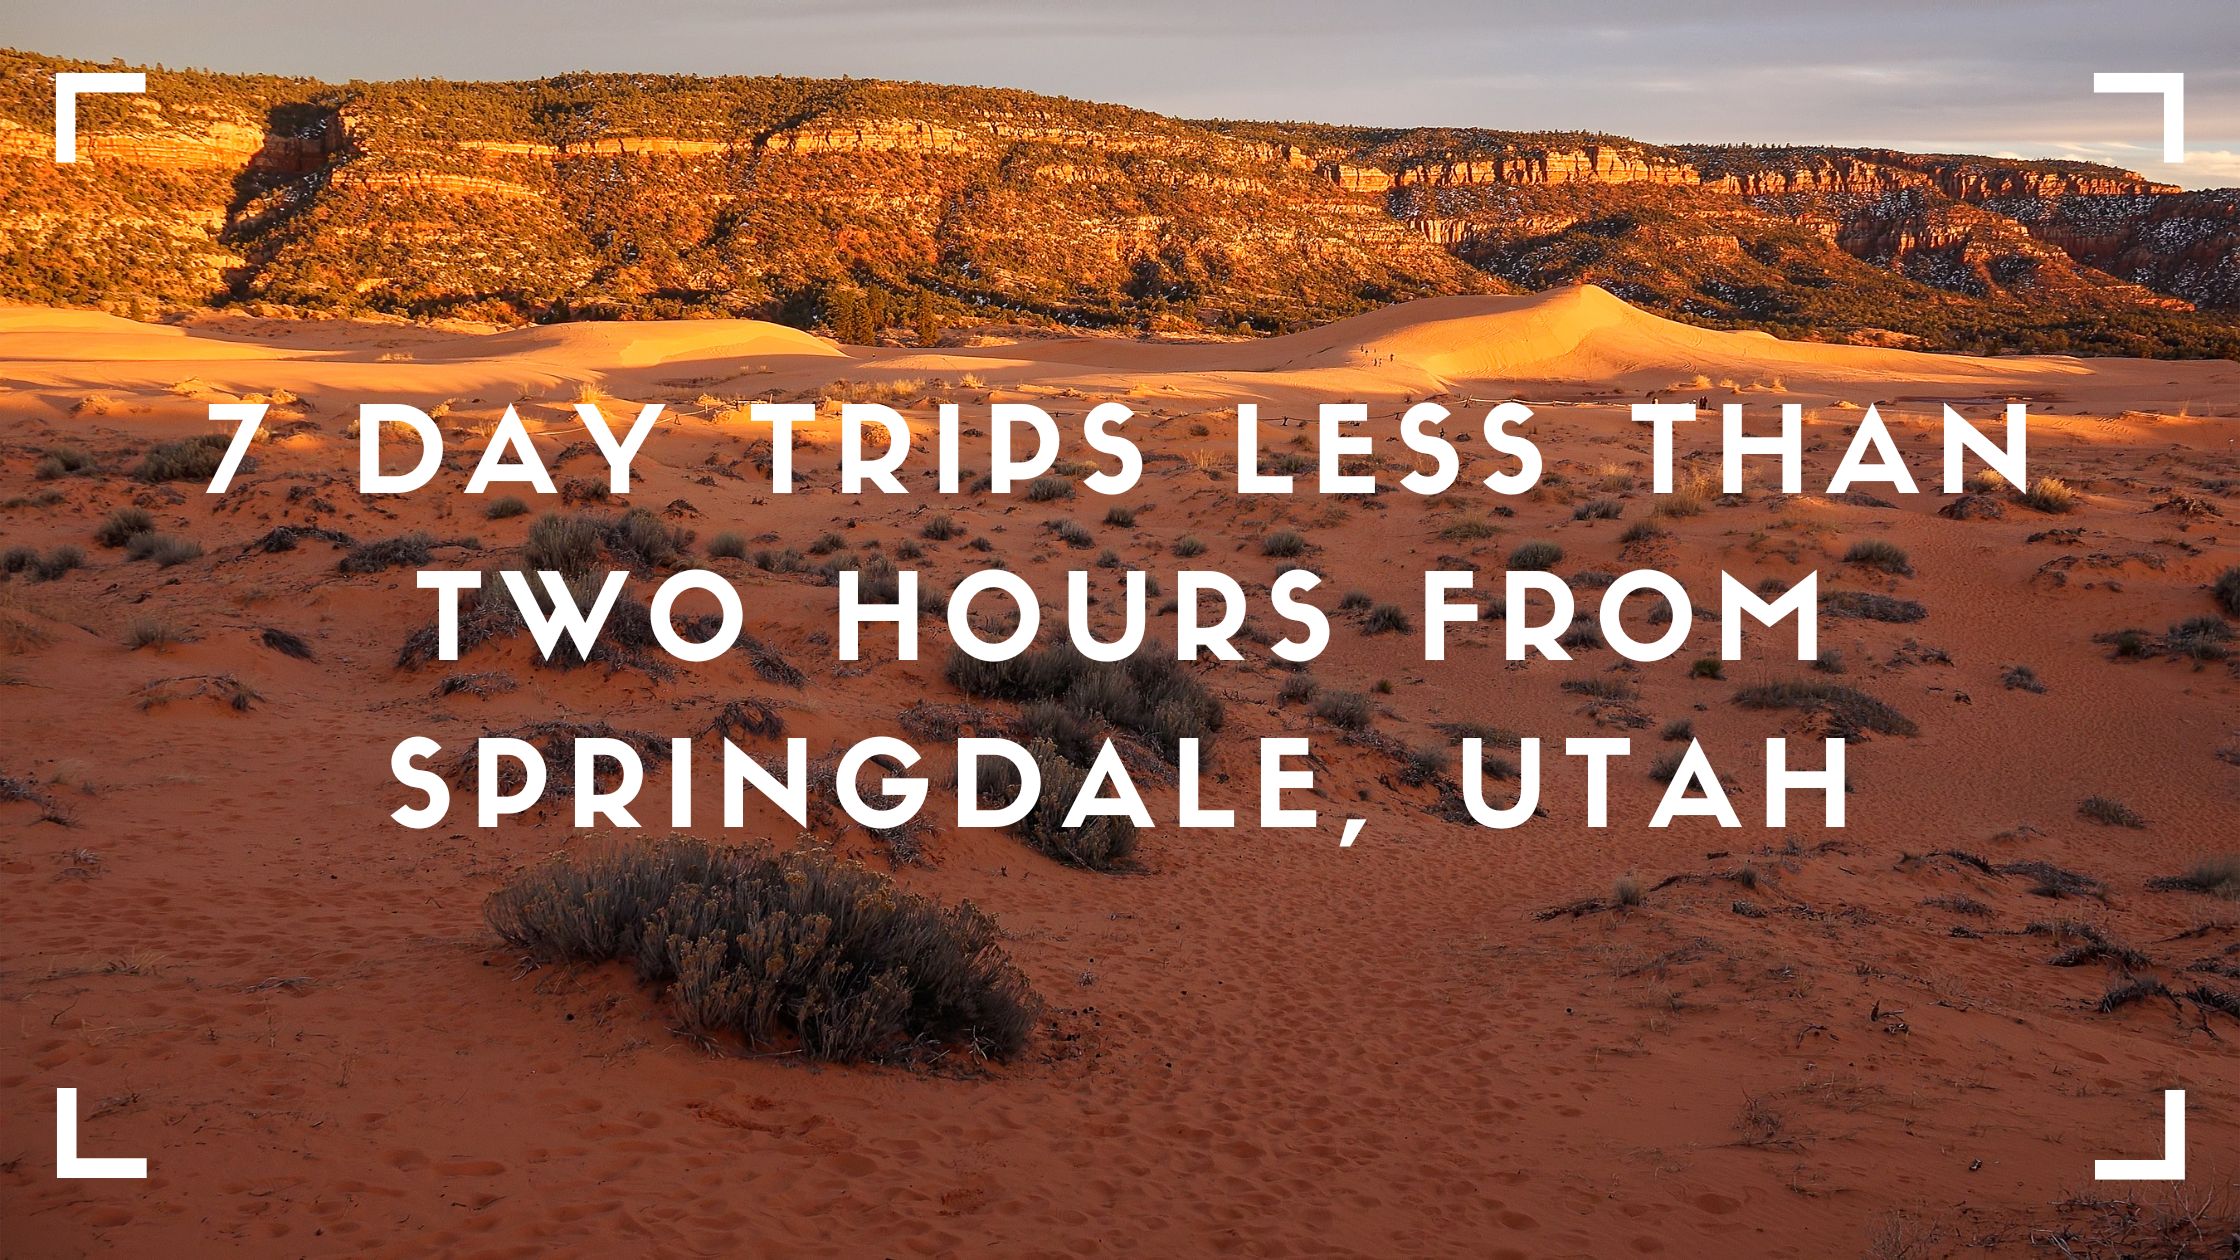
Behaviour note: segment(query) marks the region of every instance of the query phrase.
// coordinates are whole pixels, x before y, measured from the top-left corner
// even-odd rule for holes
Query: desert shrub
[[[747,554],[746,539],[736,532],[725,531],[717,534],[707,544],[707,554],[713,558],[724,558],[744,560]]]
[[[1691,678],[1699,679],[1720,680],[1724,678],[1724,662],[1718,657],[1703,657],[1695,660],[1691,665],[1689,673]]]
[[[1180,738],[1205,738],[1221,728],[1224,716],[1221,704],[1163,645],[1149,643],[1125,661],[1095,662],[1082,655],[1069,643],[1054,647],[1036,646],[1006,661],[982,661],[952,647],[946,671],[949,681],[971,696],[1015,702],[1056,701],[1082,719],[1092,719],[1138,736],[1170,761],[1178,756]]]
[[[491,501],[485,509],[486,518],[492,520],[509,519],[527,514],[528,506],[519,496],[503,496]]]
[[[1388,603],[1375,605],[1370,610],[1364,623],[1364,633],[1371,635],[1395,632],[1406,633],[1412,626],[1404,610],[1397,605]]]
[[[2046,476],[2036,479],[2027,490],[2020,495],[2021,502],[2034,509],[2051,514],[2064,514],[2074,511],[2081,503],[2081,497],[2077,491],[2060,478]]]
[[[203,555],[203,548],[198,542],[165,533],[148,532],[135,535],[128,542],[125,549],[128,560],[151,560],[160,568],[168,568]]]
[[[1365,730],[1370,724],[1373,716],[1373,704],[1365,694],[1349,691],[1331,691],[1321,695],[1314,705],[1313,714],[1319,720],[1337,729],[1349,731]]]
[[[1735,704],[1750,709],[1804,709],[1825,712],[1831,720],[1832,732],[1851,740],[1860,731],[1891,735],[1917,735],[1918,725],[1892,707],[1850,687],[1829,683],[1796,680],[1745,687],[1735,694]]]
[[[2047,689],[2031,667],[2017,664],[2006,667],[2001,674],[2002,685],[2008,690],[2022,690],[2037,694],[2043,694]]]
[[[958,524],[955,517],[944,512],[928,519],[918,532],[932,542],[946,542],[964,532],[964,526]]]
[[[1572,518],[1576,521],[1609,520],[1619,519],[1623,513],[1623,506],[1617,499],[1599,498],[1582,503],[1574,509]]]
[[[1009,1059],[1026,1047],[1038,1005],[1023,975],[999,947],[997,925],[969,902],[950,907],[902,889],[884,876],[815,851],[777,854],[764,847],[718,848],[695,839],[681,838],[556,857],[516,878],[485,901],[485,918],[502,939],[539,957],[555,960],[631,963],[642,981],[661,986],[684,1029],[695,1034],[735,1033],[756,1047],[794,1038],[805,1055],[822,1060],[912,1059],[935,1047],[962,1048],[997,1059]]]
[[[683,558],[692,536],[681,528],[667,524],[648,509],[634,507],[600,524],[601,537],[611,555],[634,572],[644,574],[675,565]]]
[[[1839,675],[1845,673],[1847,668],[1843,651],[1835,648],[1823,648],[1818,651],[1811,667],[1818,672]]]
[[[0,573],[13,574],[29,572],[36,568],[39,558],[39,554],[35,547],[17,545],[6,548],[4,552],[0,552]]]
[[[767,572],[788,573],[800,572],[807,568],[807,558],[798,550],[788,548],[781,551],[766,549],[758,550],[752,558],[752,562],[757,568]]]
[[[360,544],[352,548],[339,563],[340,572],[351,574],[369,574],[381,572],[393,567],[418,567],[428,565],[432,558],[431,549],[437,542],[432,536],[424,532],[415,531],[395,538]]]
[[[152,616],[146,616],[135,619],[128,625],[124,640],[128,649],[137,651],[144,648],[167,649],[184,639],[184,634],[168,621]]]
[[[1866,539],[1854,544],[1845,552],[1843,562],[1877,569],[1900,576],[1912,576],[1914,572],[1907,553],[1895,544],[1883,539]]]
[[[1516,570],[1550,570],[1563,559],[1564,553],[1561,547],[1555,544],[1541,541],[1522,544],[1511,552],[1507,561],[1507,567]]]
[[[1361,611],[1369,609],[1373,606],[1373,599],[1367,592],[1359,590],[1349,590],[1342,597],[1338,606],[1341,611]]]
[[[2182,875],[2157,877],[2146,881],[2149,888],[2162,891],[2188,891],[2240,900],[2240,853],[2228,853],[2204,858]]]
[[[96,466],[92,456],[80,448],[68,445],[48,449],[34,465],[34,477],[38,480],[52,480],[67,476],[93,471]]]
[[[523,567],[530,572],[553,571],[567,578],[588,574],[598,555],[601,531],[597,522],[585,515],[547,513],[530,525],[522,550]]]
[[[1206,550],[1206,545],[1196,537],[1186,535],[1175,542],[1172,548],[1173,554],[1178,557],[1189,558],[1203,554]]]
[[[1075,497],[1075,488],[1072,482],[1061,477],[1045,476],[1036,478],[1029,482],[1025,494],[1029,502],[1046,502]]]
[[[827,531],[812,542],[808,550],[809,555],[824,556],[834,552],[847,549],[847,541],[843,535],[835,532]]]
[[[1668,532],[1651,520],[1641,520],[1628,525],[1619,535],[1620,543],[1626,545],[1645,542],[1667,536]]]
[[[1653,514],[1668,517],[1690,517],[1701,514],[1706,508],[1711,497],[1709,482],[1702,479],[1692,479],[1676,485],[1673,491],[1656,497],[1652,510]]]
[[[1582,695],[1596,699],[1614,701],[1629,701],[1639,698],[1638,690],[1631,684],[1620,678],[1609,676],[1599,676],[1564,680],[1559,688],[1568,693]]]
[[[312,649],[301,637],[290,632],[276,628],[266,628],[261,631],[260,640],[265,647],[295,659],[309,661],[315,659]]]
[[[1821,597],[1822,608],[1831,615],[1897,624],[1905,624],[1923,620],[1927,614],[1925,606],[1918,602],[1874,592],[1844,591],[1827,591]]]
[[[133,474],[140,479],[151,483],[179,480],[207,481],[215,474],[230,440],[225,435],[204,434],[158,444],[145,454]]]
[[[2146,824],[2145,818],[2120,801],[2113,798],[2095,795],[2079,802],[2078,809],[2079,815],[2102,825],[2132,828],[2143,828]]]
[[[34,579],[40,581],[54,581],[84,566],[86,557],[82,549],[74,545],[65,544],[57,547],[35,561],[30,568]],[[201,550],[196,546],[195,555]]]
[[[1319,692],[1319,683],[1310,674],[1298,673],[1286,678],[1279,688],[1276,696],[1278,705],[1289,705],[1306,703],[1313,700]]]
[[[1085,549],[1094,545],[1094,536],[1086,527],[1071,519],[1064,519],[1053,523],[1050,527],[1059,539],[1072,548]]]
[[[1493,523],[1477,518],[1466,518],[1450,523],[1441,529],[1440,538],[1450,541],[1463,542],[1482,540],[1493,537],[1497,531]]]
[[[2227,616],[2240,617],[2240,565],[2222,572],[2212,585],[2212,596]]]
[[[1304,554],[1307,545],[1303,537],[1294,531],[1284,530],[1269,534],[1262,539],[1261,548],[1263,555],[1275,558],[1292,558]]]
[[[1115,505],[1108,509],[1103,523],[1109,527],[1132,528],[1136,522],[1137,513],[1134,507],[1123,505]]]
[[[1993,494],[2007,488],[2008,484],[2005,478],[1996,470],[1989,468],[1982,468],[1968,475],[1963,482],[1963,491],[1974,494]]]
[[[133,505],[113,510],[97,528],[94,535],[97,543],[106,548],[124,547],[133,537],[153,531],[155,518],[146,510]]]
[[[1611,904],[1617,907],[1630,908],[1644,906],[1646,899],[1646,889],[1637,877],[1629,874],[1620,877],[1614,881],[1610,898]]]
[[[1676,719],[1666,724],[1660,731],[1659,737],[1662,742],[1680,742],[1692,740],[1694,735],[1691,719]]]
[[[1061,862],[1091,870],[1110,871],[1128,868],[1139,838],[1134,824],[1124,817],[1101,815],[1084,819],[1082,825],[1068,829],[1062,822],[1087,778],[1086,770],[1067,758],[1049,741],[1036,739],[1027,744],[1042,782],[1035,805],[1013,828],[1029,846]],[[989,788],[1008,800],[1019,788],[1016,770],[1005,760],[991,767]]]

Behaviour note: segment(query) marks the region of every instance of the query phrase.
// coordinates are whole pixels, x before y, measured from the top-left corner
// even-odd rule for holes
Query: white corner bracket
[[[2184,74],[2177,72],[2099,72],[2094,74],[2094,92],[2099,93],[2137,93],[2162,95],[2164,106],[2163,161],[2172,165],[2184,162]]]
[[[145,1158],[80,1158],[77,1153],[78,1142],[77,1089],[70,1087],[58,1087],[56,1091],[56,1166],[58,1179],[146,1179],[148,1162]]]
[[[76,161],[76,137],[77,133],[76,98],[84,94],[143,94],[147,91],[145,74],[141,72],[60,72],[55,77],[55,163],[70,164]]]
[[[2167,1088],[2164,1092],[2164,1139],[2163,1156],[2158,1159],[2105,1159],[2095,1161],[2095,1179],[2101,1181],[2183,1181],[2185,1177],[2185,1090]]]

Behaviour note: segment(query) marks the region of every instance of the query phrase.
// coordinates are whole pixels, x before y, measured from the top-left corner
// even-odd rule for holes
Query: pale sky
[[[295,0],[78,0],[18,5],[0,25],[0,45],[91,59],[346,78],[527,79],[573,69],[871,77],[1016,87],[1188,116],[1606,131],[1652,141],[1819,143],[2105,161],[2190,187],[2240,185],[2240,0],[1878,0],[1873,4],[1707,0],[1601,3],[1584,0],[1419,0],[1370,4],[1315,0],[1143,0],[1133,3],[1062,0],[831,0],[808,6],[749,0]],[[2187,75],[2187,162],[2162,165],[2160,98],[2093,94],[2094,71],[2178,71]]]

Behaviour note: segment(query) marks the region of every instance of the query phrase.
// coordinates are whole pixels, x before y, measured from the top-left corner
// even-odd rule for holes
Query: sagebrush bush
[[[135,470],[135,476],[150,483],[178,480],[208,481],[216,472],[230,441],[225,435],[204,434],[157,444],[146,453]]]
[[[1573,519],[1579,521],[1619,519],[1623,513],[1623,506],[1618,500],[1607,498],[1598,498],[1581,504],[1573,510]]]
[[[1026,489],[1026,498],[1031,502],[1045,502],[1075,497],[1075,488],[1072,482],[1061,477],[1045,476],[1032,479]]]
[[[1295,531],[1283,530],[1269,534],[1262,539],[1261,548],[1263,555],[1275,558],[1292,558],[1304,554],[1307,545],[1305,539]]]
[[[577,514],[548,513],[538,518],[530,527],[522,548],[523,566],[529,572],[552,571],[567,577],[587,575],[597,558],[601,533],[598,524],[591,518]]]
[[[916,1058],[937,1047],[961,1048],[999,1060],[1015,1057],[1027,1045],[1039,1004],[1023,976],[1000,947],[998,926],[969,902],[949,907],[900,888],[884,876],[816,851],[776,854],[764,847],[719,848],[689,837],[559,856],[519,876],[485,901],[485,918],[502,939],[545,960],[632,963],[642,981],[661,986],[684,1029],[700,1035],[734,1033],[759,1048],[792,1038],[809,1058],[832,1061]]]
[[[948,514],[938,514],[927,520],[921,530],[922,536],[930,541],[944,541],[960,536],[965,530]]]
[[[1080,826],[1069,828],[1062,823],[1087,778],[1086,770],[1047,739],[1032,739],[1027,747],[1040,775],[1040,792],[1032,809],[1013,829],[1033,848],[1067,864],[1098,871],[1123,870],[1129,866],[1139,840],[1134,823],[1123,817],[1100,815],[1085,818]],[[998,759],[991,768],[988,786],[994,799],[1010,800],[1019,789],[1017,770],[1007,761]]]
[[[1133,506],[1115,505],[1108,509],[1104,521],[1104,525],[1120,528],[1131,528],[1136,524],[1137,511]]]
[[[1196,537],[1187,535],[1174,542],[1172,549],[1174,555],[1183,558],[1195,557],[1204,553],[1207,546]]]
[[[155,526],[153,515],[145,509],[129,505],[112,511],[97,528],[94,535],[97,543],[106,548],[124,547],[133,537],[152,531]]]
[[[51,581],[56,580],[77,569],[84,567],[86,557],[82,549],[74,545],[65,544],[57,547],[35,561],[31,566],[32,577],[39,581]],[[194,549],[199,555],[199,546]]]
[[[2240,565],[2226,570],[2213,583],[2212,596],[2227,616],[2240,617]]]
[[[709,556],[715,558],[746,559],[746,538],[735,532],[726,531],[716,534],[709,542],[706,549]]]
[[[128,626],[124,641],[128,649],[137,651],[143,648],[153,648],[161,651],[181,641],[183,634],[169,622],[157,617],[145,616],[133,620]]]
[[[516,496],[503,496],[491,501],[485,509],[486,518],[492,520],[509,519],[527,514],[528,506],[524,500]]]
[[[1055,647],[1035,646],[1008,661],[982,661],[952,647],[947,667],[948,680],[971,696],[1017,702],[1056,701],[1081,718],[1100,721],[1138,736],[1171,762],[1178,756],[1180,738],[1204,739],[1220,729],[1224,719],[1223,706],[1163,645],[1148,643],[1132,657],[1116,662],[1092,662],[1069,643]]]
[[[2167,891],[2188,891],[2240,900],[2240,853],[2228,853],[2204,858],[2182,875],[2151,878],[2147,883],[2148,888]]]
[[[1070,518],[1052,523],[1051,528],[1058,538],[1072,548],[1085,549],[1094,545],[1094,536],[1086,527]]]

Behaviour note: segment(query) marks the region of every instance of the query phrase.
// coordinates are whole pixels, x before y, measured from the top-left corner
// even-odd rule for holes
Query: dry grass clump
[[[1045,476],[1032,479],[1026,488],[1025,497],[1031,502],[1046,502],[1075,497],[1075,488],[1072,482],[1061,477]]]
[[[1918,727],[1912,720],[1890,706],[1849,686],[1803,680],[1793,680],[1746,687],[1736,693],[1734,703],[1749,709],[1805,709],[1823,712],[1830,718],[1832,732],[1851,740],[1861,731],[1890,735],[1912,736],[1918,734]]]
[[[2045,476],[2037,479],[2019,497],[2021,502],[2034,509],[2051,514],[2066,514],[2074,511],[2082,504],[2082,495],[2060,478]]]
[[[486,518],[492,520],[508,519],[527,514],[528,506],[524,500],[517,496],[508,495],[492,500],[485,509]]]
[[[1843,562],[1877,569],[1899,576],[1913,576],[1914,570],[1905,550],[1884,539],[1866,539],[1853,544],[1844,555]]]
[[[230,441],[222,434],[204,434],[161,443],[150,449],[135,468],[134,475],[140,480],[153,483],[178,480],[207,481],[215,475]]]
[[[1179,558],[1189,558],[1201,555],[1206,551],[1206,544],[1194,536],[1185,535],[1172,545],[1172,553]]]
[[[369,574],[381,572],[393,567],[416,567],[428,565],[432,559],[431,548],[439,544],[434,537],[424,532],[415,531],[395,538],[360,544],[352,548],[339,563],[340,572],[351,574]]]
[[[1922,603],[1874,592],[1844,591],[1828,591],[1821,596],[1821,606],[1829,615],[1896,624],[1907,624],[1924,620],[1928,612]]]
[[[184,640],[186,635],[169,621],[153,616],[135,618],[129,625],[123,641],[130,651],[151,648],[161,651],[169,648]]]
[[[199,542],[160,532],[145,532],[131,536],[124,549],[129,560],[151,560],[160,568],[169,568],[201,556],[204,550]]]
[[[91,455],[81,448],[67,445],[48,449],[34,466],[34,479],[45,481],[91,472],[96,469],[96,463]]]
[[[2147,887],[2160,891],[2189,891],[2232,899],[2240,899],[2240,853],[2228,853],[2205,858],[2181,875],[2156,877],[2147,881]]]
[[[815,851],[776,854],[764,847],[719,848],[689,837],[557,857],[520,876],[485,902],[485,918],[503,939],[548,960],[631,963],[642,981],[662,987],[684,1030],[697,1036],[734,1033],[756,1048],[792,1042],[809,1058],[830,1061],[918,1059],[954,1047],[993,1059],[1011,1059],[1026,1047],[1039,1005],[1023,976],[998,945],[998,925],[969,902],[950,907],[900,888],[886,877]]]
[[[1620,518],[1623,513],[1623,506],[1618,500],[1607,498],[1597,498],[1578,505],[1573,512],[1574,521],[1611,520]]]
[[[1274,558],[1293,558],[1303,554],[1307,547],[1305,539],[1295,531],[1283,530],[1269,534],[1262,539],[1261,548],[1263,555]]]
[[[94,535],[97,543],[104,548],[117,548],[125,546],[131,539],[154,530],[154,517],[145,509],[133,505],[113,510],[97,528]]]
[[[2137,829],[2146,826],[2145,818],[2120,801],[2113,798],[2095,795],[2084,799],[2078,804],[2078,814],[2090,820],[2107,826],[2120,826]]]
[[[12,548],[0,560],[0,569],[11,573],[21,571],[28,572],[32,580],[44,582],[57,580],[71,572],[84,567],[86,559],[83,549],[71,544],[64,544],[54,548],[42,556],[28,548]]]
[[[680,562],[691,542],[690,532],[668,524],[647,509],[632,508],[616,516],[548,513],[531,524],[522,549],[523,565],[531,571],[555,571],[569,578],[590,574],[602,544],[615,561],[635,573],[645,575]]]
[[[946,541],[962,535],[965,531],[950,515],[943,513],[929,518],[921,529],[921,536],[930,541]]]
[[[1338,730],[1357,731],[1367,729],[1373,717],[1373,705],[1368,696],[1358,692],[1335,690],[1323,693],[1315,703],[1313,711],[1315,718]]]
[[[706,549],[710,558],[724,558],[744,560],[747,554],[746,538],[742,535],[731,530],[716,534],[709,542]]]
[[[1364,623],[1364,633],[1371,635],[1396,632],[1405,633],[1411,629],[1411,622],[1404,610],[1396,604],[1375,604],[1369,611]]]
[[[1559,545],[1543,541],[1524,543],[1511,552],[1507,560],[1507,568],[1514,570],[1549,570],[1562,561],[1565,552]]]

